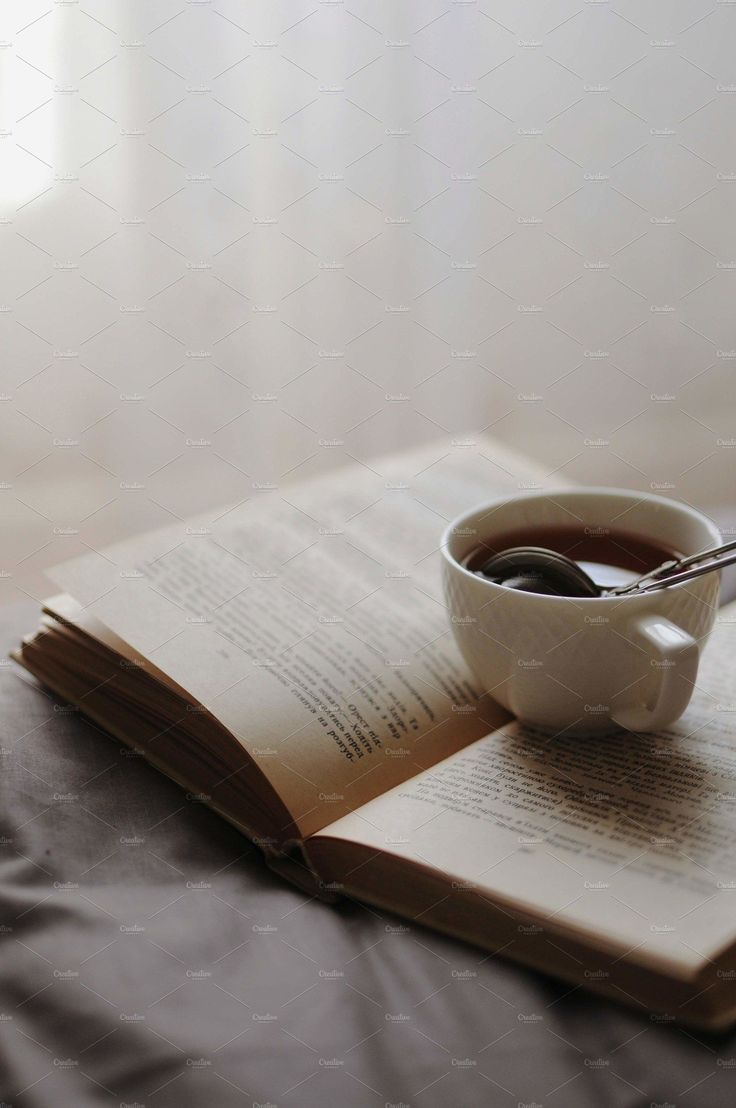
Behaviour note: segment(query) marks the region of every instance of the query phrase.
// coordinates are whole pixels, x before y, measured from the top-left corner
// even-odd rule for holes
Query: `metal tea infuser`
[[[659,566],[626,584],[608,587],[598,585],[580,565],[565,555],[542,547],[528,546],[514,547],[492,555],[475,572],[495,583],[521,591],[578,598],[614,598],[653,592],[700,576],[736,562],[736,540],[686,557],[667,560]]]

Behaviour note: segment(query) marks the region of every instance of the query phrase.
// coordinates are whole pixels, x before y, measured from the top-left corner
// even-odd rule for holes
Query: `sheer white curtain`
[[[207,504],[275,491],[285,481],[439,435],[454,450],[483,429],[534,453],[564,476],[667,490],[713,509],[725,523],[733,463],[735,190],[732,157],[736,106],[731,73],[734,11],[726,4],[705,13],[694,3],[485,4],[470,2],[140,2],[109,0],[41,5],[17,1],[0,11],[0,173],[2,420],[0,509],[11,537],[7,568],[33,571],[91,544],[188,514]]]

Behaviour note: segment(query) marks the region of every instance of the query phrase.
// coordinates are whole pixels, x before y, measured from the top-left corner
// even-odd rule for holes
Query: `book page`
[[[490,899],[496,897],[550,923],[563,924],[644,962],[696,967],[736,937],[736,643],[736,604],[723,608],[704,656],[693,699],[685,715],[672,728],[657,734],[614,733],[590,738],[550,734],[513,721],[324,830],[323,836],[358,843],[446,873],[448,897],[456,889],[474,889]]]
[[[539,485],[538,469],[483,441],[430,447],[348,469],[311,482],[255,491],[240,505],[102,550],[57,567],[50,576],[88,611],[206,707],[242,742],[282,797],[303,834],[308,834],[498,726],[506,714],[486,697],[480,699],[455,646],[440,588],[438,547],[441,532],[454,515],[478,502]]]

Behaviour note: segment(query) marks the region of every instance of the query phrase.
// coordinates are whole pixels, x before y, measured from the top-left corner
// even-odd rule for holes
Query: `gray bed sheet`
[[[9,664],[0,669],[2,782],[0,819],[2,992],[0,998],[0,1099],[4,1105],[39,1108],[101,1105],[170,1108],[248,1105],[430,1108],[435,1105],[633,1108],[719,1108],[736,1103],[736,1036],[710,1038],[633,1013],[486,953],[357,904],[326,905],[279,881],[250,843],[199,803]],[[37,623],[37,610],[32,603],[0,612],[2,654]]]

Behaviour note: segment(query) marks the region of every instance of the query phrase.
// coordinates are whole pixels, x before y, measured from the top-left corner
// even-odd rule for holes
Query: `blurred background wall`
[[[464,0],[83,0],[7,0],[0,8],[0,509],[5,543],[0,566],[9,592],[32,585],[45,565],[138,529],[163,524],[217,502],[234,502],[314,472],[438,437],[455,450],[484,431],[535,456],[560,477],[662,490],[703,507],[727,527],[733,525],[736,369],[736,10],[733,2],[598,0],[517,3]]]

